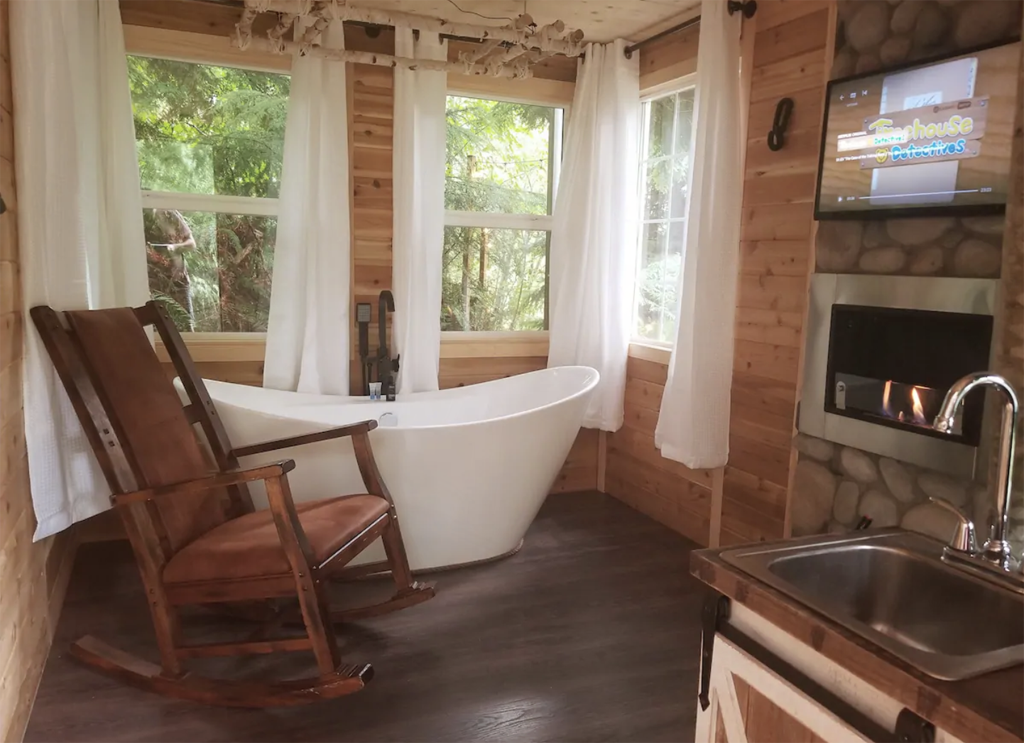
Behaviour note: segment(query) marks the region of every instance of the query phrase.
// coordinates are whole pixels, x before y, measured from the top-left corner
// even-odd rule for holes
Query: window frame
[[[138,26],[124,25],[125,56],[167,60],[189,64],[235,68],[291,77],[291,55],[252,54],[232,48],[229,41],[217,36]],[[190,192],[156,191],[140,188],[143,209],[168,209],[251,216],[279,217],[279,197],[251,197],[222,194],[201,194]],[[188,346],[208,350],[209,360],[248,360],[256,353],[254,343],[263,348],[267,335],[265,331],[244,332],[228,331],[181,332]],[[235,359],[224,357],[224,346],[229,348],[228,357],[241,353],[242,357]]]
[[[654,158],[646,158],[649,132],[644,120],[644,107],[654,101],[671,96],[690,89],[697,89],[697,73],[693,72],[682,77],[648,88],[642,92],[638,104],[640,111],[640,155],[638,171],[638,214],[636,247],[636,279],[634,283],[630,329],[630,345],[671,353],[675,345],[673,341],[663,341],[638,335],[637,328],[639,278],[642,256],[643,228],[647,222],[663,221],[667,225],[687,219],[644,220],[644,214],[647,206],[644,199],[646,181],[645,176],[646,165],[653,160],[672,160],[676,154]]]
[[[553,226],[553,209],[564,156],[564,145],[571,108],[570,102],[554,96],[509,95],[502,92],[490,92],[482,86],[468,86],[464,88],[453,82],[450,74],[445,97],[458,97],[541,106],[561,111],[561,117],[556,116],[552,128],[552,150],[549,154],[549,164],[548,193],[551,213],[545,215],[466,211],[445,209],[444,227],[526,230],[548,233],[548,249],[545,266],[545,326],[549,322],[550,280],[550,236]],[[524,339],[548,339],[550,329],[546,328],[540,330],[484,331],[463,330],[441,331],[441,340],[467,343],[473,338],[482,342]]]

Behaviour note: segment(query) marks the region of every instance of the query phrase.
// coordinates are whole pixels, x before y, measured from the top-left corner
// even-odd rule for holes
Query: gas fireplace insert
[[[953,435],[936,433],[930,426],[950,385],[967,373],[986,369],[990,361],[995,283],[991,280],[818,274],[812,278],[808,349],[798,428],[806,434],[959,475],[972,475],[981,439],[985,402],[980,394],[969,398]]]

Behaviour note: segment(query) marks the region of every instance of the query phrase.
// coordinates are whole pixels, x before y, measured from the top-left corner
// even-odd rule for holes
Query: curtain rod
[[[688,20],[657,33],[648,38],[625,47],[625,57],[630,58],[632,54],[643,47],[648,45],[665,37],[696,25],[700,23],[701,17],[699,15]]]
[[[624,51],[627,58],[631,57],[633,53],[641,48],[672,34],[699,24],[702,16],[698,15],[690,19],[653,35],[648,38],[627,46]],[[728,0],[727,5],[728,12],[731,16],[737,12],[741,12],[744,18],[749,19],[755,14],[757,7],[756,0]]]

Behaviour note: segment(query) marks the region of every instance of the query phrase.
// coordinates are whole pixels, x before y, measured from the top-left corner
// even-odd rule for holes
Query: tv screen
[[[902,216],[959,213],[997,213],[1005,209],[1009,180],[1012,135],[1015,111],[1020,49],[1020,41],[889,71],[833,81],[828,86],[815,215],[817,219],[860,218],[898,213]]]

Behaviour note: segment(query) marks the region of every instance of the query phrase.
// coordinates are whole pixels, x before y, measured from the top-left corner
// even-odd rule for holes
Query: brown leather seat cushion
[[[173,556],[164,569],[164,580],[168,583],[246,578],[290,573],[291,569],[281,543],[270,510],[260,510],[223,523],[187,545]],[[389,507],[385,499],[372,495],[351,495],[296,504],[296,511],[317,560],[321,562],[338,550],[387,511]]]

